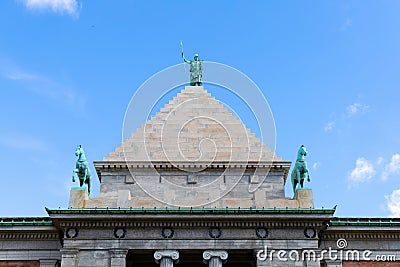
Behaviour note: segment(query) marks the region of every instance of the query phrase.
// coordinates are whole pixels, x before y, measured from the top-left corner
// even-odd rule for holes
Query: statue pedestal
[[[85,187],[72,187],[70,191],[70,195],[69,208],[85,208],[86,206],[86,201],[90,199],[89,198],[87,190]]]
[[[314,208],[314,204],[313,197],[312,189],[308,188],[302,188],[296,190],[294,199],[298,201],[299,205],[299,208]]]

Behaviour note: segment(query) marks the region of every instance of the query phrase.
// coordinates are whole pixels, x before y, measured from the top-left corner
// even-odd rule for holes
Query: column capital
[[[79,249],[73,248],[62,248],[61,247],[60,252],[63,257],[76,257],[77,253],[78,255]]]
[[[222,250],[208,250],[203,252],[203,259],[205,262],[210,260],[211,258],[216,257],[222,260],[222,261],[226,261],[228,257],[228,253],[226,251]]]
[[[110,256],[113,258],[126,258],[127,252],[128,254],[128,249],[114,248],[116,249],[109,249]]]
[[[159,250],[154,253],[155,262],[160,263],[160,260],[163,258],[170,258],[174,261],[180,260],[179,259],[179,252],[176,250]]]

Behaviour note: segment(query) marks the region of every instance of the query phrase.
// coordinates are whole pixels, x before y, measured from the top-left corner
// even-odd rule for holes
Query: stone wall
[[[208,169],[197,172],[161,169],[145,168],[134,170],[101,170],[100,197],[87,200],[83,199],[85,203],[84,208],[107,208],[152,207],[167,207],[171,206],[190,207],[213,207],[224,208],[228,207],[259,208],[263,207],[272,208],[296,208],[301,207],[298,200],[285,197],[284,187],[286,178],[284,170],[257,169],[256,173],[250,169]]]
[[[61,262],[61,253],[60,255],[61,242],[57,228],[55,228],[47,218],[25,218],[25,220],[17,219],[13,221],[3,222],[0,226],[0,267],[53,267],[57,266],[56,264]]]

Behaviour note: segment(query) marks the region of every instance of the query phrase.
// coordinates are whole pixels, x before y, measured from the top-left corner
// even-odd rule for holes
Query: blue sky
[[[72,170],[75,163],[74,149],[79,143],[84,146],[89,161],[100,160],[120,143],[124,113],[133,94],[143,82],[158,71],[181,62],[179,41],[183,40],[187,58],[198,52],[202,59],[228,64],[248,75],[262,90],[273,112],[277,131],[277,153],[286,160],[295,160],[297,149],[302,143],[309,149],[308,159],[316,207],[332,207],[338,205],[336,216],[400,216],[400,126],[399,122],[400,78],[400,1],[251,1],[151,1],[7,0],[0,3],[0,157],[2,164],[0,195],[0,216],[45,216],[44,207],[67,207]],[[96,176],[93,189],[94,196],[98,195],[99,185]],[[286,194],[291,195],[289,184]]]

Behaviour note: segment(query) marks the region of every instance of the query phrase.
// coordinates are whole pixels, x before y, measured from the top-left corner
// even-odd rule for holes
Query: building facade
[[[208,93],[202,86],[187,86],[154,116],[102,160],[93,162],[100,182],[100,197],[90,199],[85,188],[71,188],[69,207],[58,209],[46,208],[49,216],[38,218],[0,218],[0,267],[41,267],[148,266],[251,266],[375,266],[379,267],[400,266],[400,220],[385,218],[338,218],[334,216],[335,207],[328,209],[315,208],[311,189],[299,188],[292,199],[285,197],[285,187],[292,162],[280,158],[263,144],[253,133],[222,104]]]

